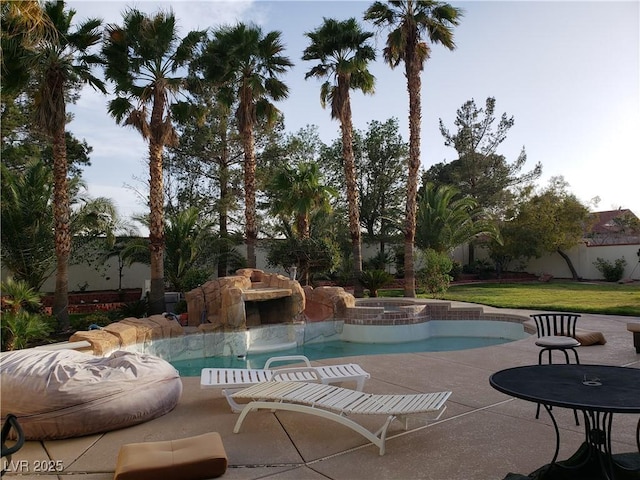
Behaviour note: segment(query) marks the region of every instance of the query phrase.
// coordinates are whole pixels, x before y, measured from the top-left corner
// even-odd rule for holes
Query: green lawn
[[[496,307],[580,312],[587,313],[640,316],[640,284],[619,285],[614,283],[608,284],[596,284],[566,281],[554,281],[547,283],[485,283],[458,285],[452,285],[442,299],[476,303]],[[397,292],[388,291],[381,294],[385,296],[396,296]],[[422,299],[430,296],[419,294]]]

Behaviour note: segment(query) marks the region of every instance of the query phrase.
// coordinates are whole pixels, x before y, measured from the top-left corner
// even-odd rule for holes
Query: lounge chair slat
[[[275,380],[280,381],[317,382],[324,384],[352,381],[356,382],[356,390],[361,391],[364,387],[364,382],[371,376],[357,364],[348,364],[321,366],[312,366],[310,361],[306,357],[299,355],[294,356],[272,357],[264,364],[269,366],[273,363],[280,362],[303,362],[305,367],[294,367],[280,366],[276,368],[252,369],[220,368],[206,368],[201,370],[201,388],[215,388],[236,389]],[[234,401],[231,395],[232,390],[222,390],[233,411],[240,411],[242,407]]]
[[[380,448],[380,455],[384,454],[387,428],[394,418],[413,414],[438,411],[443,411],[451,392],[422,393],[412,394],[373,394],[356,391],[334,386],[314,383],[290,382],[275,381],[257,384],[236,392],[231,396],[235,399],[249,399],[250,401],[244,408],[234,428],[234,433],[238,433],[244,419],[249,412],[260,409],[285,410],[312,414],[338,422],[361,434]],[[344,415],[351,414],[379,414],[389,416],[383,426],[375,434]]]

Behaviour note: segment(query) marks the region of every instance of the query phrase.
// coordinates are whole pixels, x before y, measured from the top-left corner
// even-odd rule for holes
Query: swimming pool
[[[296,347],[278,351],[255,353],[250,352],[245,356],[218,356],[210,357],[200,356],[193,358],[170,361],[182,376],[199,376],[202,368],[262,368],[268,358],[275,356],[296,355],[305,355],[311,360],[316,360],[363,355],[375,355],[401,353],[432,352],[461,350],[486,347],[511,342],[528,336],[521,325],[510,322],[490,321],[435,321],[430,324],[431,335],[416,341],[408,341],[406,335],[394,337],[393,332],[403,332],[404,329],[396,327],[359,327],[355,332],[343,332],[343,339],[320,342],[305,343]],[[352,341],[356,334],[359,341]],[[387,342],[380,342],[382,337]],[[410,338],[421,338],[414,336]]]

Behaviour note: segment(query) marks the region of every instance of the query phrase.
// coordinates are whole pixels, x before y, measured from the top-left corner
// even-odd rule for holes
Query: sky
[[[473,99],[478,107],[483,107],[488,96],[496,99],[496,118],[505,113],[516,121],[498,150],[512,164],[524,147],[528,159],[521,173],[531,171],[539,161],[542,165],[542,176],[537,182],[538,188],[546,187],[551,177],[563,176],[570,191],[593,211],[627,208],[640,215],[640,1],[544,1],[450,2],[465,11],[459,26],[454,29],[455,51],[435,45],[422,73],[422,119],[421,162],[424,169],[441,162],[450,162],[458,158],[454,148],[445,146],[439,127],[439,119],[453,134],[456,111],[467,101]],[[381,60],[386,34],[361,18],[372,1],[175,1],[169,2],[145,1],[130,2],[85,0],[67,2],[67,6],[76,10],[76,21],[99,17],[106,23],[122,24],[122,12],[132,6],[150,14],[171,8],[177,17],[181,37],[191,30],[241,22],[258,24],[264,31],[281,30],[286,54],[295,65],[282,79],[290,88],[289,98],[276,104],[284,114],[286,131],[294,133],[308,125],[316,125],[325,144],[339,137],[339,125],[320,104],[320,80],[303,78],[314,64],[300,59],[310,40],[303,34],[319,27],[325,17],[340,20],[355,17],[365,29],[376,33],[372,41],[379,55],[369,68],[376,78],[375,92],[371,97],[352,91],[353,124],[355,129],[366,130],[368,122],[398,118],[402,138],[408,142],[408,97],[402,65],[393,70]],[[69,108],[75,117],[68,127],[76,137],[86,140],[93,148],[90,165],[83,172],[91,196],[112,197],[123,217],[148,211],[144,204],[148,146],[139,134],[130,127],[119,126],[106,110],[111,94],[105,96],[86,87],[76,105]]]

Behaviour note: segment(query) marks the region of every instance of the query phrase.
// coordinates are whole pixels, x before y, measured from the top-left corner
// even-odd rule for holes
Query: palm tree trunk
[[[54,203],[53,207],[55,231],[55,248],[57,261],[53,313],[57,320],[59,328],[63,331],[68,330],[69,326],[68,297],[68,267],[71,249],[70,216],[69,197],[67,177],[67,163],[66,144],[64,124],[54,133],[52,144],[54,163]]]
[[[251,126],[245,126],[242,134],[245,164],[244,169],[245,205],[245,222],[247,257],[248,268],[256,268],[256,256],[255,252],[257,237],[256,202],[255,203],[256,187],[256,160],[255,155],[253,130]]]
[[[362,270],[361,235],[359,216],[359,203],[356,176],[356,169],[352,141],[353,131],[348,86],[343,91],[344,102],[342,106],[340,120],[341,118],[342,141],[345,177],[347,193],[349,224],[350,233],[352,245],[353,267],[352,278],[354,286],[354,295],[357,299],[363,297],[364,291],[360,281]]]
[[[421,94],[420,63],[412,56],[406,60],[406,72],[409,97],[409,127],[410,131],[409,146],[409,163],[407,183],[407,194],[405,220],[405,247],[404,270],[404,297],[416,297],[414,262],[414,247],[416,224],[416,203],[418,179],[418,174],[420,163],[420,136],[421,114]]]
[[[225,119],[221,119],[222,151],[219,161],[220,202],[219,209],[219,233],[221,241],[221,250],[218,262],[218,271],[217,275],[219,278],[227,275],[229,246],[228,243],[228,209],[230,202],[231,192],[229,186],[229,171],[228,160],[229,152],[227,138],[227,124]]]
[[[162,146],[152,140],[150,141],[149,154],[150,178],[150,210],[149,233],[149,246],[151,259],[150,264],[151,280],[148,309],[149,314],[160,314],[165,311],[164,292],[164,230],[163,215],[164,205],[162,155]]]

